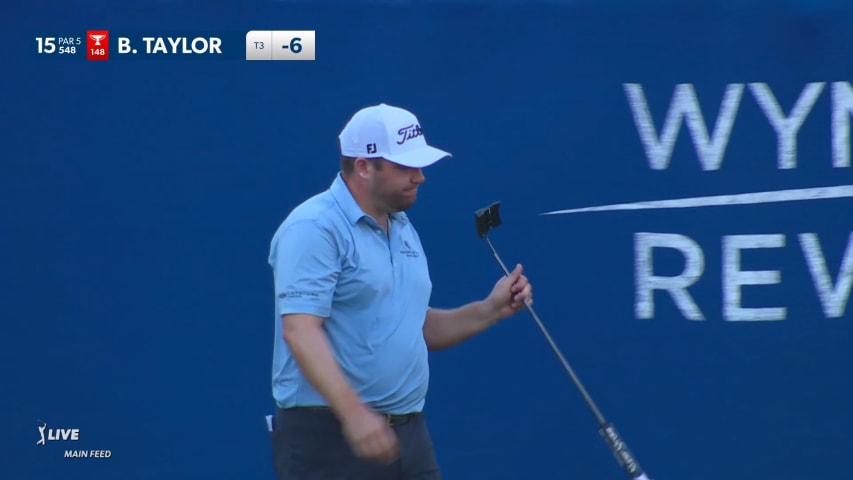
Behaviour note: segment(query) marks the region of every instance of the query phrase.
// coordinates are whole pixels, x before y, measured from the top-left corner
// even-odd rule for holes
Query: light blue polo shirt
[[[417,233],[404,212],[390,215],[388,234],[358,206],[339,173],[329,189],[310,198],[295,208],[279,227],[272,240],[269,261],[273,269],[276,304],[275,338],[272,377],[273,395],[279,407],[329,405],[302,374],[282,335],[281,314],[306,313],[325,318],[323,328],[346,378],[365,403],[384,413],[409,413],[423,410],[429,381],[428,353],[422,332],[432,288],[426,257]]]

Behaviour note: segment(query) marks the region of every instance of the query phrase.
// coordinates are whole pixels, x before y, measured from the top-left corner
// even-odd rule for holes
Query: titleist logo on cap
[[[400,135],[400,140],[397,141],[397,144],[402,144],[406,141],[417,137],[423,135],[423,132],[421,128],[418,124],[413,124],[402,128],[398,130],[398,135]]]

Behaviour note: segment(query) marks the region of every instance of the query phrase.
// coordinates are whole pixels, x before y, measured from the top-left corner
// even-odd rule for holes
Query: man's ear
[[[370,166],[370,161],[363,157],[357,157],[354,162],[354,170],[357,175],[362,178],[368,178],[369,174]]]

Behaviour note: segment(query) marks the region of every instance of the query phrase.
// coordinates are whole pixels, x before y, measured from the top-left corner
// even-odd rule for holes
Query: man
[[[531,287],[519,264],[511,274],[497,281],[487,298],[450,310],[430,308],[431,283],[423,246],[405,211],[416,201],[417,189],[426,180],[421,169],[451,154],[428,145],[416,116],[402,108],[381,104],[359,110],[340,133],[341,169],[329,188],[298,205],[278,228],[272,240],[269,262],[273,269],[276,299],[276,332],[273,366],[273,394],[278,407],[273,422],[272,442],[275,472],[279,480],[434,480],[442,478],[422,411],[429,379],[428,351],[451,347],[524,308],[524,300],[532,301]]]

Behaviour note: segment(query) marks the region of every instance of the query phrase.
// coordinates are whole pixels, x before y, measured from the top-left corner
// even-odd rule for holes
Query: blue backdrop
[[[451,307],[485,296],[501,272],[474,230],[473,210],[500,199],[504,223],[491,237],[507,263],[522,262],[536,289],[536,309],[606,416],[614,422],[642,464],[656,480],[851,479],[853,324],[848,301],[853,273],[850,219],[849,123],[853,100],[851,55],[853,10],[841,2],[609,2],[476,3],[456,2],[257,3],[234,7],[218,2],[93,3],[3,2],[4,50],[0,249],[4,275],[0,298],[3,383],[0,477],[12,479],[96,479],[272,478],[269,442],[262,417],[271,411],[272,277],[266,261],[271,235],[292,206],[329,185],[338,167],[337,135],[347,118],[361,106],[386,101],[417,113],[429,141],[455,155],[426,170],[427,181],[412,212],[431,263],[435,306]],[[431,355],[432,381],[426,411],[446,479],[623,478],[591,416],[526,311],[459,347]],[[244,35],[249,30],[316,30],[318,58],[313,62],[157,59],[92,61],[37,56],[34,37],[65,33],[84,36],[86,30]],[[655,209],[639,202],[760,193],[782,193],[695,201],[695,207]],[[38,442],[40,420],[55,432],[78,428],[79,440]],[[633,209],[541,215],[545,212],[625,203]],[[67,449],[109,450],[110,458],[63,458]]]

